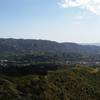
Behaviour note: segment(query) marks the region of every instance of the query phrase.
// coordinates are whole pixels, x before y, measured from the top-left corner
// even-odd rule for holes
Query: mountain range
[[[0,39],[0,54],[2,54],[9,53],[7,54],[14,53],[26,53],[41,52],[45,52],[60,53],[73,53],[88,54],[100,54],[100,46],[92,45],[83,45],[75,43],[66,42],[62,43],[54,42],[56,41],[43,40],[27,39],[14,39],[8,38],[10,39]]]

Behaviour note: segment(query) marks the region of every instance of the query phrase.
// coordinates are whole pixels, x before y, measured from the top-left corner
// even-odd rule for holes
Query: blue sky
[[[90,6],[90,4],[85,3],[81,0],[82,3],[78,2],[80,3],[77,5],[68,5],[67,0],[62,0],[63,1],[61,4],[61,0],[4,0],[0,0],[0,38],[24,38],[39,39],[43,39],[56,41],[61,42],[80,42],[87,43],[100,42],[100,18],[99,9],[91,9],[95,6]],[[98,5],[99,6],[100,8],[100,5]],[[68,0],[70,1],[72,0]],[[81,8],[80,6],[81,4]]]

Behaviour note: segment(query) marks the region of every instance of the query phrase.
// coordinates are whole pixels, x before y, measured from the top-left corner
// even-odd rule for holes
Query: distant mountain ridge
[[[54,41],[44,40],[27,39],[26,39],[0,39],[0,54],[5,53],[21,53],[26,52],[24,53],[39,52],[47,52],[58,53],[56,52],[61,53],[59,52],[66,53],[75,53],[90,54],[100,54],[100,46],[88,45],[82,45],[75,43],[71,43],[67,42],[63,43],[59,43]]]

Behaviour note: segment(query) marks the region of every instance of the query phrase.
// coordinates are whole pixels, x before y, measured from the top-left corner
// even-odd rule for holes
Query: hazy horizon
[[[2,0],[4,1],[0,1],[0,26],[0,38],[16,38],[35,39],[39,39],[55,41],[60,42],[65,42],[84,43],[100,43],[100,27],[99,29],[100,23],[100,1],[98,0],[8,0]]]
[[[18,39],[19,41],[19,39],[32,40],[42,40],[46,41],[44,40],[48,41],[60,43],[74,43],[82,45],[95,45],[100,46],[100,42],[89,42],[91,43],[87,42],[78,42],[66,41],[60,41],[60,42],[55,40],[43,39],[39,38],[41,39],[37,38],[17,38],[11,37],[13,38],[9,37],[2,37],[4,38],[0,38],[1,39]]]

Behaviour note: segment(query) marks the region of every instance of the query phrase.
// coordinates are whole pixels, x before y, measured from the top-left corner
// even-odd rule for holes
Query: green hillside
[[[20,63],[20,62],[22,63],[43,62],[50,62],[59,61],[63,62],[68,60],[71,61],[96,61],[94,62],[99,61],[100,63],[100,46],[86,45],[82,45],[75,43],[68,43],[70,42],[64,43],[60,43],[53,41],[43,40],[27,39],[0,39],[0,60],[5,60],[5,59],[10,61],[14,61]]]
[[[100,70],[99,68],[95,68],[83,67],[78,66],[76,67],[67,67],[59,68],[58,70],[54,71],[49,71],[47,75],[33,75],[15,76],[10,76],[0,75],[0,100],[100,100]]]

